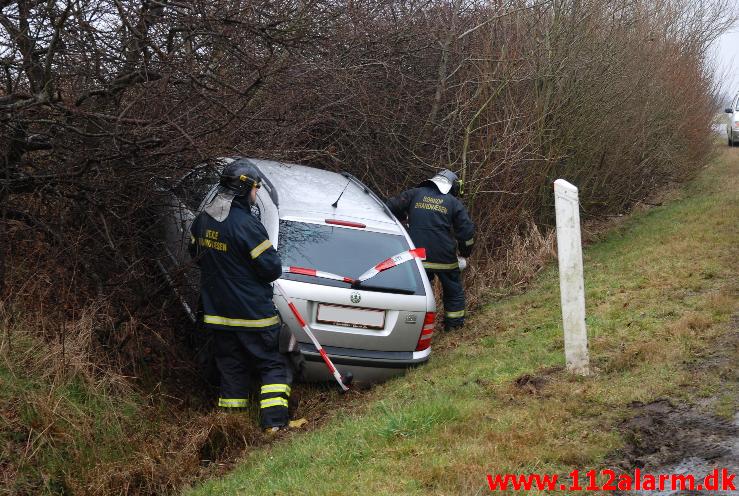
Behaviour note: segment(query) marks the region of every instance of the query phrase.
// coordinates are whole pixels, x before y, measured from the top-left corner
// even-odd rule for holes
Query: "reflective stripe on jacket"
[[[429,270],[453,270],[457,268],[457,248],[463,256],[470,256],[474,243],[474,225],[461,201],[450,194],[442,194],[433,183],[425,182],[418,187],[406,191],[391,199],[387,203],[392,212],[401,220],[408,220],[410,235],[416,247],[425,247],[427,256],[424,266]]]
[[[269,283],[280,277],[282,264],[279,256],[269,240],[265,228],[241,202],[246,200],[234,199],[228,217],[220,223],[205,212],[200,212],[191,227],[190,253],[201,269],[201,295],[204,317],[203,322],[206,327],[227,330],[246,330],[255,331],[280,325],[272,299],[273,291]]]

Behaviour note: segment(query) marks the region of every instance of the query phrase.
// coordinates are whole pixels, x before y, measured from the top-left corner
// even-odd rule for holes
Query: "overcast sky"
[[[723,71],[726,71],[723,88],[724,92],[732,96],[739,92],[739,22],[731,30],[723,35],[717,42],[714,47],[714,51],[717,67],[717,74],[721,75]],[[739,0],[735,0],[735,5],[734,12],[739,12]]]

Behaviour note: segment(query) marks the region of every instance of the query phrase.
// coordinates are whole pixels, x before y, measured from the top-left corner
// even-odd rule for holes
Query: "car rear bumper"
[[[326,346],[325,350],[336,367],[342,372],[347,370],[351,371],[356,382],[376,382],[395,376],[400,375],[407,369],[423,364],[429,360],[431,349],[429,348],[423,351],[394,352],[355,349]],[[315,382],[333,380],[318,351],[311,343],[300,343],[300,348],[306,360],[306,381]]]

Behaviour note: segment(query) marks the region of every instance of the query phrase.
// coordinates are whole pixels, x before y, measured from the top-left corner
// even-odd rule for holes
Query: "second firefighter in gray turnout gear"
[[[388,208],[402,221],[407,221],[409,234],[416,246],[425,248],[427,257],[423,264],[431,282],[437,276],[442,283],[445,331],[463,326],[465,317],[465,298],[457,253],[464,257],[470,256],[474,247],[474,235],[475,227],[470,218],[466,209],[458,197],[463,191],[463,184],[454,172],[444,169],[417,187],[405,191],[387,201]]]
[[[282,272],[281,259],[269,240],[265,227],[250,213],[261,179],[258,171],[247,159],[240,159],[226,166],[221,176],[220,191],[198,215],[191,228],[190,254],[201,269],[201,296],[204,327],[213,332],[215,344],[215,361],[220,373],[220,397],[217,405],[224,408],[245,408],[250,387],[249,375],[253,366],[261,375],[260,403],[260,421],[264,429],[280,428],[288,425],[288,400],[291,390],[292,374],[285,356],[279,352],[279,332],[281,323],[273,303],[273,290],[270,283],[280,277]]]

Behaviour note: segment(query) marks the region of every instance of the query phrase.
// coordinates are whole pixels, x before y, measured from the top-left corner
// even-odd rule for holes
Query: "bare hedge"
[[[233,154],[290,160],[354,173],[383,195],[393,195],[445,167],[457,170],[466,182],[467,204],[479,229],[476,269],[468,281],[478,292],[506,275],[496,263],[518,250],[525,258],[528,232],[545,239],[552,212],[551,181],[561,176],[581,187],[585,216],[599,216],[624,211],[662,185],[687,178],[704,164],[709,151],[714,88],[706,55],[709,44],[730,24],[728,1],[698,2],[690,0],[465,0],[255,1],[85,0],[50,2],[0,0],[0,154],[0,284],[5,304],[33,307],[40,303],[17,289],[27,275],[21,261],[32,243],[44,243],[47,264],[64,269],[51,291],[66,302],[44,312],[64,321],[90,301],[110,300],[114,324],[99,334],[103,342],[128,321],[158,314],[167,293],[152,262],[159,255],[149,241],[156,235],[143,212],[153,193],[153,177],[174,177],[202,159]],[[538,241],[539,252],[549,243]]]

